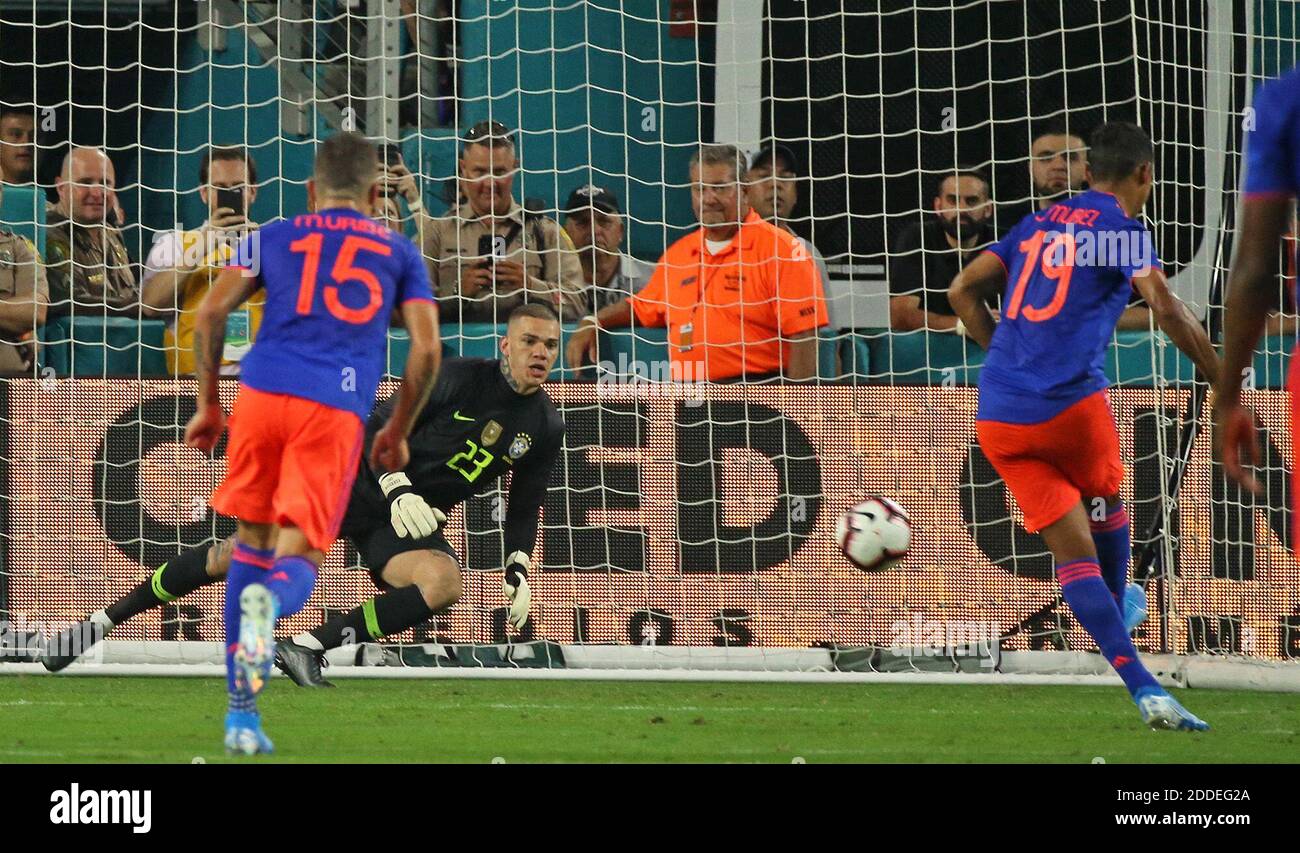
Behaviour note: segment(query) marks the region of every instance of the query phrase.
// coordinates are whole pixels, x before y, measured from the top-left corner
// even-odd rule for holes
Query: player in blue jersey
[[[1278,264],[1283,236],[1291,225],[1293,200],[1300,192],[1300,70],[1295,70],[1265,85],[1256,93],[1253,104],[1254,126],[1246,140],[1245,172],[1241,190],[1241,207],[1224,317],[1224,367],[1215,391],[1216,439],[1225,474],[1255,494],[1261,493],[1261,486],[1243,464],[1259,465],[1261,458],[1254,417],[1241,401],[1243,379],[1254,358],[1254,352],[1269,315],[1276,305]],[[1296,436],[1300,413],[1300,359],[1293,350],[1287,382],[1290,394],[1292,436]],[[1293,496],[1300,485],[1300,466],[1293,467]],[[1292,512],[1293,535],[1300,531],[1300,513]]]
[[[1205,332],[1185,306],[1170,292],[1147,230],[1137,218],[1153,187],[1153,147],[1147,132],[1132,124],[1112,121],[1093,132],[1089,154],[1090,190],[1030,215],[961,272],[950,287],[950,300],[972,337],[989,351],[980,375],[977,432],[982,448],[1023,510],[1026,530],[1040,533],[1054,555],[1063,598],[1126,685],[1148,726],[1197,731],[1209,726],[1182,708],[1156,681],[1139,660],[1122,613],[1131,551],[1128,518],[1119,495],[1123,474],[1118,435],[1106,394],[1105,353],[1133,287],[1147,300],[1157,324],[1212,382],[1218,377],[1218,359]],[[995,321],[984,300],[1004,288],[1001,320]]]
[[[223,270],[199,311],[194,336],[199,407],[186,429],[186,445],[210,452],[226,427],[216,386],[227,314],[258,289],[265,289],[264,317],[257,341],[242,363],[241,386],[231,414],[227,476],[210,501],[216,511],[239,519],[227,581],[224,616],[230,707],[224,725],[227,752],[247,754],[272,751],[255,704],[274,657],[274,620],[298,612],[312,592],[317,569],[338,532],[362,449],[363,428],[385,368],[387,329],[396,310],[410,334],[411,347],[395,409],[373,440],[370,463],[377,469],[400,472],[410,459],[406,439],[431,389],[438,370],[440,346],[431,287],[422,258],[409,241],[368,217],[378,198],[376,149],[361,136],[350,132],[332,136],[319,148],[307,193],[312,212],[269,225],[247,238],[238,253],[241,266]]]

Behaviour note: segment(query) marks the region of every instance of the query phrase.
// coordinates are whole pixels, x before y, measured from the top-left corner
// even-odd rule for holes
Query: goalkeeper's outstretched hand
[[[525,575],[531,567],[528,555],[521,551],[515,551],[506,559],[503,586],[503,593],[511,603],[507,616],[507,622],[517,630],[521,630],[527,621],[531,602],[531,592]]]
[[[391,523],[398,536],[404,538],[423,538],[433,535],[446,520],[446,515],[439,509],[431,506],[419,495],[413,491],[412,485],[407,475],[401,472],[386,473],[378,479],[385,496],[390,500]]]

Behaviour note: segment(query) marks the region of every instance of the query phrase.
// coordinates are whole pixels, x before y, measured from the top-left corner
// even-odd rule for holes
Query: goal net
[[[548,390],[566,417],[566,443],[546,500],[534,560],[532,617],[522,636],[507,633],[501,577],[505,492],[499,484],[452,513],[446,533],[465,565],[462,600],[424,626],[385,641],[437,649],[429,658],[446,665],[457,647],[549,640],[573,663],[751,668],[963,668],[962,651],[991,668],[997,653],[1095,649],[1061,599],[1046,546],[1021,528],[1022,516],[975,440],[976,379],[983,354],[925,301],[953,252],[904,236],[934,228],[943,180],[961,169],[983,172],[988,201],[974,213],[991,239],[1047,198],[1030,158],[1044,132],[1065,140],[1062,161],[1104,120],[1138,121],[1156,140],[1157,186],[1145,214],[1174,290],[1217,332],[1235,217],[1243,135],[1255,86],[1294,65],[1295,8],[1277,1],[1135,0],[1131,3],[770,0],[520,0],[337,0],[160,4],[138,0],[92,4],[0,3],[0,101],[34,116],[35,175],[5,183],[0,224],[45,246],[67,187],[59,174],[68,144],[102,147],[114,163],[121,232],[136,282],[148,280],[150,251],[173,229],[196,229],[208,216],[199,194],[199,161],[212,145],[246,145],[258,169],[249,218],[262,223],[303,210],[315,143],[342,127],[397,146],[416,183],[419,205],[393,195],[393,221],[418,242],[421,212],[442,217],[456,202],[457,159],[466,129],[487,119],[509,127],[519,156],[513,199],[562,223],[572,190],[593,183],[618,198],[624,253],[649,265],[694,226],[687,163],[704,142],[734,143],[756,154],[774,143],[797,200],[777,217],[823,258],[830,324],[820,332],[816,384],[669,384],[664,330],[636,326],[602,336],[602,362],[594,372],[560,362]],[[74,293],[71,310],[47,316],[36,361],[0,381],[0,603],[7,656],[120,596],[181,550],[231,535],[235,525],[206,506],[226,461],[183,448],[182,428],[194,409],[194,380],[170,373],[170,331],[193,305],[155,312],[135,301],[114,311]],[[1283,661],[1300,655],[1299,576],[1290,529],[1290,442],[1283,377],[1296,332],[1290,263],[1247,392],[1267,431],[1263,496],[1242,495],[1211,460],[1208,410],[1189,363],[1148,322],[1118,332],[1107,359],[1127,475],[1123,490],[1151,615],[1136,637],[1139,650]],[[910,510],[914,545],[903,564],[874,574],[852,568],[833,541],[844,508],[877,493]],[[145,661],[182,661],[179,643],[222,639],[220,584],[134,618],[112,632]],[[342,540],[330,551],[309,604],[280,630],[300,632],[376,594],[353,546]],[[492,319],[443,323],[448,353],[492,357],[500,328]],[[393,332],[389,368],[401,370],[402,334]]]

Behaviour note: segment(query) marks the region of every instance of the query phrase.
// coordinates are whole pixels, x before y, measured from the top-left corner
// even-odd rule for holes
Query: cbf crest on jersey
[[[530,448],[531,444],[531,440],[530,436],[524,433],[520,433],[513,440],[508,449],[507,453],[511,460],[517,460],[523,456]]]

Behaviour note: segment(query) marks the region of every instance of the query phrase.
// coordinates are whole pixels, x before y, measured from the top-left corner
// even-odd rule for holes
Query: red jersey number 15
[[[325,286],[323,290],[325,307],[336,319],[352,324],[364,324],[371,320],[383,303],[382,287],[373,272],[354,265],[358,251],[369,251],[386,257],[392,254],[392,246],[359,236],[347,236],[340,247],[330,274],[333,283]],[[305,315],[312,313],[324,235],[314,232],[290,244],[290,251],[305,254],[296,309],[298,314]],[[358,282],[368,288],[369,300],[365,306],[353,309],[343,304],[339,297],[339,285],[347,282]]]
[[[1039,230],[1018,245],[1026,257],[1006,312],[1007,319],[1015,319],[1022,313],[1029,322],[1042,322],[1056,316],[1064,305],[1069,292],[1070,280],[1073,272],[1076,249],[1074,235],[1064,232],[1058,233],[1044,250],[1044,242],[1047,232]],[[1051,301],[1045,306],[1022,305],[1028,283],[1036,269],[1041,269],[1043,276],[1057,283]],[[1056,263],[1052,263],[1053,256],[1057,254]]]

